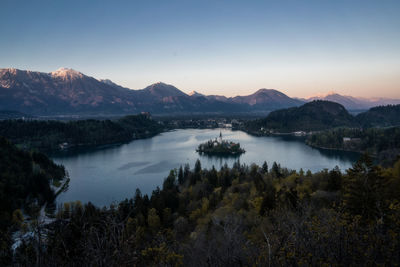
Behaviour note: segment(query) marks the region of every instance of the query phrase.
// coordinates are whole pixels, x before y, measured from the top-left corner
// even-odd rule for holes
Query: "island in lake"
[[[219,138],[215,138],[214,140],[211,139],[208,141],[199,145],[196,151],[201,154],[214,155],[235,155],[233,156],[239,155],[246,152],[245,151],[244,149],[240,147],[240,143],[236,143],[231,141],[223,140],[222,137],[222,133],[220,132]]]

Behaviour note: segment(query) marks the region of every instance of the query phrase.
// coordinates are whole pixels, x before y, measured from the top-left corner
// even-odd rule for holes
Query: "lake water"
[[[318,171],[326,168],[330,169],[336,166],[343,170],[348,169],[359,156],[354,153],[335,151],[330,151],[315,149],[305,145],[303,141],[286,137],[257,137],[249,135],[241,131],[233,131],[225,129],[186,129],[162,133],[152,138],[132,141],[131,143],[106,148],[64,152],[51,156],[54,161],[65,166],[71,178],[68,191],[59,196],[58,203],[62,202],[79,200],[84,203],[89,201],[100,206],[107,205],[133,196],[137,187],[144,193],[151,193],[157,186],[161,186],[164,178],[168,175],[170,170],[189,163],[192,169],[196,159],[200,159],[203,168],[210,168],[214,165],[218,169],[226,163],[230,166],[238,159],[200,156],[195,150],[200,143],[216,138],[221,131],[224,139],[239,142],[246,152],[239,157],[240,162],[248,164],[255,163],[260,165],[266,160],[270,168],[275,161],[285,167],[298,170],[302,168],[305,170]]]

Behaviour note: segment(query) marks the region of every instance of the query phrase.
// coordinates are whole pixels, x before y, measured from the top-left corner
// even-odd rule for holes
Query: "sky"
[[[83,0],[77,1],[1,0],[0,11],[0,68],[14,68],[50,72],[62,67],[72,68],[90,76],[100,79],[109,79],[120,85],[134,89],[140,89],[159,81],[171,84],[186,92],[195,90],[201,93],[231,96],[249,94],[261,88],[277,89],[292,97],[305,97],[334,91],[344,95],[400,98],[400,1],[379,0],[369,1],[336,0],[252,1],[187,0],[99,1]]]

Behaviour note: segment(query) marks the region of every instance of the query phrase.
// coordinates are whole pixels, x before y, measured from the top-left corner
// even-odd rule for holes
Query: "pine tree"
[[[281,178],[282,176],[280,169],[280,166],[275,162],[274,161],[271,171],[275,178]]]
[[[178,173],[178,182],[181,186],[184,182],[184,175],[182,166],[180,166]]]
[[[195,166],[194,171],[196,174],[200,173],[202,169],[200,160],[198,158],[195,163]]]
[[[268,165],[266,161],[265,160],[262,166],[262,169],[264,173],[268,173]]]
[[[356,215],[361,215],[365,221],[370,221],[382,217],[384,206],[383,200],[384,196],[385,179],[382,175],[380,167],[374,166],[372,161],[368,154],[364,154],[353,166],[353,167],[347,170],[346,184],[344,190],[344,205],[349,212]]]

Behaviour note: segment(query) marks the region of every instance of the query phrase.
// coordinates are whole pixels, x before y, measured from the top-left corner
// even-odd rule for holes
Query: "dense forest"
[[[245,124],[244,130],[255,132],[259,132],[261,128],[273,132],[288,133],[296,131],[315,131],[344,126],[352,127],[355,123],[354,117],[350,114],[347,111],[342,105],[334,102],[317,100],[303,105],[299,107],[277,110],[270,113],[266,118],[250,121]]]
[[[46,155],[35,152],[28,152],[20,150],[2,137],[0,137],[0,233],[0,265],[4,265],[6,259],[11,257],[9,249],[12,242],[11,235],[16,230],[21,227],[22,217],[24,216],[21,209],[24,211],[25,216],[31,216],[40,212],[41,207],[52,204],[57,194],[65,190],[68,184],[68,179],[64,167],[54,164]]]
[[[354,117],[341,105],[334,102],[318,100],[304,104],[303,106],[273,111],[266,118],[249,121],[245,124],[242,130],[257,134],[274,133],[289,133],[297,131],[303,131],[307,132],[331,129],[339,127],[360,128],[400,126],[400,105],[391,105],[379,107],[375,107]]]
[[[361,152],[367,152],[376,157],[379,163],[385,166],[390,166],[397,160],[400,154],[400,127],[393,127],[389,128],[369,128],[365,129],[359,128],[340,128],[314,133],[307,138],[306,143],[312,146],[332,149],[336,149]]]
[[[361,113],[356,116],[356,120],[359,122],[362,127],[383,127],[396,126],[400,126],[400,105],[389,105],[387,106],[381,106],[372,108],[365,112]]]
[[[33,148],[41,151],[45,151],[59,149],[61,144],[67,143],[64,147],[87,146],[101,145],[126,142],[136,139],[153,136],[159,133],[163,130],[162,126],[152,119],[146,114],[124,116],[117,120],[97,120],[91,119],[65,122],[52,120],[42,121],[44,120],[6,120],[0,121],[0,135],[5,137],[22,148],[29,149]]]
[[[338,168],[316,172],[287,170],[275,162],[270,169],[267,164],[246,166],[237,162],[230,168],[224,165],[220,170],[203,168],[198,160],[192,170],[188,164],[170,172],[160,188],[156,188],[150,196],[141,194],[140,190],[132,191],[133,197],[107,208],[96,207],[90,203],[66,203],[57,210],[52,221],[45,224],[22,223],[21,231],[29,232],[13,253],[3,254],[3,264],[50,266],[238,266],[336,265],[345,266],[395,265],[400,262],[400,161],[390,168],[382,168],[373,164],[368,155],[364,156],[343,174]]]

